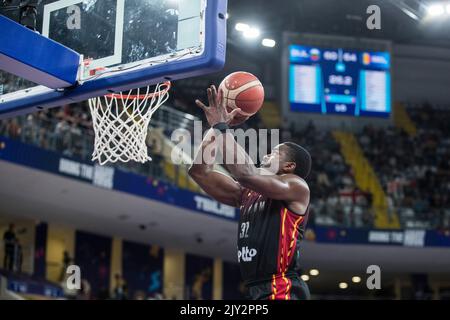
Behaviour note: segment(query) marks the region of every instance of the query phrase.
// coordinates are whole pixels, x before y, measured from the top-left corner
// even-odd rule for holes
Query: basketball
[[[236,108],[240,108],[242,111],[242,115],[237,115],[230,124],[235,125],[240,124],[259,111],[264,101],[264,89],[258,78],[252,74],[247,72],[234,72],[226,77],[221,83],[219,87],[219,91],[222,90],[228,111],[231,111]]]

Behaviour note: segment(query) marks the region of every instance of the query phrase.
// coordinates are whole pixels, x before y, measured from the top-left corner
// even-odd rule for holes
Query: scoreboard
[[[391,112],[391,95],[390,54],[386,52],[359,51],[343,49],[334,49],[294,45],[290,45],[289,50],[289,99],[291,111],[353,116],[381,117],[388,118]]]

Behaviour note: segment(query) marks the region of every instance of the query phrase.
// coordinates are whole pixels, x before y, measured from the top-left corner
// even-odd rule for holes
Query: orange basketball
[[[244,72],[236,72],[227,76],[222,82],[219,87],[219,90],[222,90],[227,108],[230,111],[236,108],[241,108],[243,115],[238,115],[231,123],[232,126],[243,122],[256,113],[261,108],[264,101],[264,89],[257,77],[250,73]]]

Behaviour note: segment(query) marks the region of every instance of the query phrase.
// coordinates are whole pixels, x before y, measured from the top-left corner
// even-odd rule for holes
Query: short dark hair
[[[296,167],[293,173],[304,179],[306,179],[310,173],[312,160],[310,154],[306,149],[295,143],[291,142],[286,142],[282,144],[287,147],[286,149],[287,161],[291,161],[296,163]]]

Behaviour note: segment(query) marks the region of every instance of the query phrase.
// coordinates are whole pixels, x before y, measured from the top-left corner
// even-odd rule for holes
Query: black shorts
[[[306,283],[299,277],[291,277],[287,278],[274,279],[272,282],[264,282],[253,285],[248,286],[248,291],[249,299],[254,300],[310,300],[310,292],[308,287]]]

